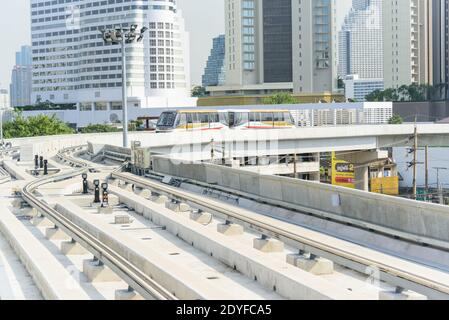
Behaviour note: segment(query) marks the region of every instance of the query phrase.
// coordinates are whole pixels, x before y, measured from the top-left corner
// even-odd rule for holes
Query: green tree
[[[191,93],[192,97],[203,97],[207,95],[206,93],[206,89],[204,87],[200,86],[196,86],[192,89]]]
[[[90,125],[82,129],[81,128],[81,132],[86,134],[89,133],[101,133],[114,132],[118,132],[121,130],[111,125],[101,124],[90,124]]]
[[[263,104],[269,105],[270,104],[274,105],[285,104],[296,104],[298,103],[297,99],[293,97],[290,93],[284,92],[280,92],[268,97],[263,100]]]
[[[70,134],[75,133],[73,129],[56,117],[56,115],[50,116],[44,115],[40,115],[24,118],[21,112],[16,111],[13,117],[13,120],[5,124],[4,125],[4,134],[5,138],[19,138],[23,137],[46,136],[53,135]]]
[[[388,124],[402,124],[403,122],[403,120],[401,116],[397,115],[393,115],[389,120]]]

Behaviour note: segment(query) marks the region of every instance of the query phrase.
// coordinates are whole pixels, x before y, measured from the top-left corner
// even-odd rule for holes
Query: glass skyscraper
[[[31,50],[31,46],[22,46],[20,51],[16,53],[16,58],[15,65],[12,71],[11,76],[10,93],[10,97],[11,107],[27,106],[32,104],[31,98],[32,84],[32,65]]]
[[[344,78],[348,75],[354,74],[358,75],[363,79],[383,78],[383,51],[382,0],[353,0],[352,8],[349,14],[346,16],[345,21],[339,34],[339,76]]]
[[[202,77],[202,83],[203,87],[224,85],[225,81],[225,68],[224,64],[225,54],[225,35],[221,35],[213,39],[213,46],[204,71],[204,75]]]

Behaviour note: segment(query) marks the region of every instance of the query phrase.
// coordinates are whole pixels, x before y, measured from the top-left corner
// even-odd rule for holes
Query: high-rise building
[[[221,35],[213,39],[213,46],[204,71],[204,75],[202,77],[202,83],[203,87],[223,85],[225,81],[225,68],[224,64],[225,54],[225,35]]]
[[[384,36],[383,40],[384,60],[384,72],[385,88],[396,88],[402,85],[419,84],[433,84],[433,78],[432,71],[433,47],[432,42],[433,38],[432,33],[432,0],[385,0],[383,4],[383,24]]]
[[[328,92],[335,92],[337,89],[338,40],[337,27],[337,17],[336,0],[292,0],[292,7],[293,53],[293,74],[294,92],[305,93]]]
[[[113,0],[106,1],[94,0],[53,1],[39,0],[31,0],[31,30],[32,36],[33,82],[32,100],[50,101],[56,103],[78,103],[80,111],[97,111],[120,110],[122,95],[121,49],[119,45],[105,44],[100,30],[104,28],[129,27],[134,24],[149,29],[141,43],[126,44],[127,70],[127,86],[129,106],[139,108],[194,105],[195,101],[190,96],[189,36],[184,27],[184,21],[175,0],[162,0],[158,1],[140,0],[131,1]]]
[[[339,76],[344,79],[348,75],[358,74],[361,79],[374,79],[383,78],[383,41],[382,18],[382,0],[353,0],[351,10],[346,17],[339,35]]]
[[[8,90],[0,88],[0,110],[6,110],[10,108],[10,97],[8,91]]]
[[[336,90],[337,84],[337,54],[336,15],[335,0],[225,0],[226,53],[225,58],[226,78],[225,85],[212,88],[211,95],[221,95],[225,94],[238,95],[251,95],[268,94],[278,91],[286,91],[298,93],[311,93],[332,92]]]
[[[11,107],[27,106],[32,104],[31,98],[32,88],[32,65],[31,50],[31,46],[22,46],[20,51],[16,53],[16,61],[11,74],[10,95]]]
[[[446,98],[448,96],[449,88],[446,87],[449,80],[449,0],[432,0],[432,8],[433,12],[432,17],[433,51],[433,85],[440,89],[440,97]]]

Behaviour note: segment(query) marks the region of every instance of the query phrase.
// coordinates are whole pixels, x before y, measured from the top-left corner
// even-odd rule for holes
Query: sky
[[[186,29],[190,32],[191,62],[191,77],[192,85],[201,83],[201,77],[212,46],[212,38],[224,33],[224,0],[178,0],[178,4],[186,21]],[[15,52],[19,50],[21,45],[30,44],[30,23],[29,0],[2,0],[2,9],[0,12],[0,24],[1,30],[7,31],[2,33],[3,39],[0,51],[0,88],[9,88],[11,72],[15,62]],[[351,5],[352,0],[337,0],[338,23],[340,26],[345,16]]]

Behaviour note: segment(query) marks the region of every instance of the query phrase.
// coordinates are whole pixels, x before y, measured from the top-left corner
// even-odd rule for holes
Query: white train
[[[156,132],[202,131],[230,129],[240,130],[271,129],[288,129],[296,127],[294,120],[289,110],[276,110],[270,109],[248,110],[231,110],[212,109],[208,110],[180,110],[166,111],[161,114],[156,127]]]

